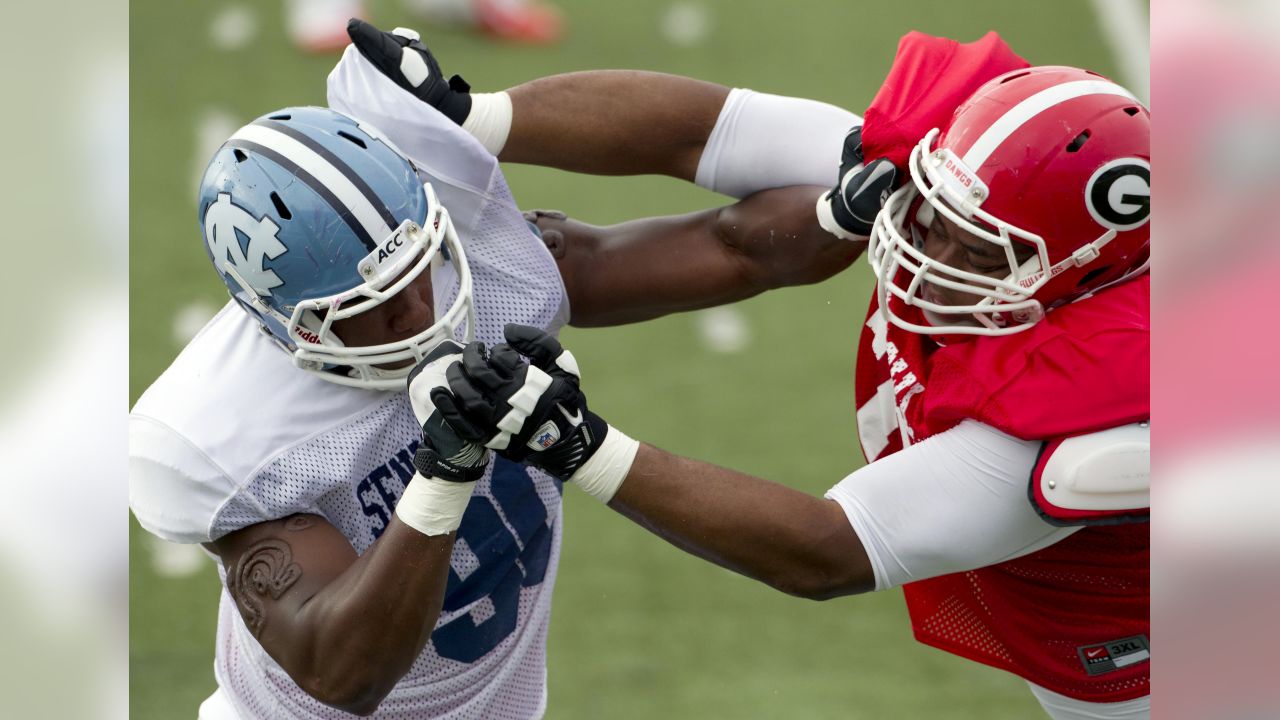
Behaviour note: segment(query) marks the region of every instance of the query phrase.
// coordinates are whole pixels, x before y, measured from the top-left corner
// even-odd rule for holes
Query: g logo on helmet
[[[1119,231],[1125,231],[1137,228],[1148,222],[1150,217],[1150,164],[1140,158],[1120,158],[1107,163],[1095,172],[1086,185],[1085,194],[1086,205],[1092,217],[1102,226]]]
[[[220,269],[230,265],[260,296],[271,296],[271,289],[284,284],[275,272],[264,267],[266,260],[277,258],[288,250],[277,237],[278,227],[269,217],[255,219],[248,211],[233,203],[227,193],[219,193],[216,202],[209,205],[204,217],[205,238],[216,266]],[[242,245],[240,235],[248,239],[247,245]]]

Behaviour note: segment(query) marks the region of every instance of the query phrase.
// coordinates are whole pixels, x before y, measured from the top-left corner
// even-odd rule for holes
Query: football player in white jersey
[[[615,240],[568,254],[551,251],[519,212],[493,156],[473,137],[383,76],[365,57],[350,48],[329,80],[329,108],[292,108],[270,113],[241,128],[217,151],[203,179],[197,210],[203,245],[232,298],[136,403],[130,418],[130,503],[142,527],[168,541],[201,544],[215,557],[223,584],[214,668],[219,690],[201,706],[200,717],[334,718],[351,713],[389,718],[528,718],[541,716],[545,705],[545,639],[560,542],[560,483],[545,473],[498,458],[453,434],[425,399],[463,341],[501,342],[504,323],[517,322],[554,334],[566,321],[581,325],[617,324],[742,298],[779,285],[822,279],[853,260],[848,246],[819,231],[780,225],[776,206],[813,202],[780,190],[737,205],[668,221],[674,228],[712,228],[701,243]],[[587,262],[631,271],[588,276],[576,270]],[[779,232],[797,237],[784,256],[769,239]],[[686,262],[665,263],[663,253],[678,250]],[[404,389],[416,363],[413,394]]]

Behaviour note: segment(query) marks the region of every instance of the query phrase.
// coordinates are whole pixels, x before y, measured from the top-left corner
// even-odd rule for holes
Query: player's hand
[[[568,219],[566,214],[562,211],[550,209],[532,209],[523,212],[523,216],[526,222],[540,226],[547,221],[564,221]]]
[[[568,225],[575,222],[568,219],[565,213],[555,210],[546,210],[536,209],[523,212],[523,216],[526,221],[540,238],[554,258],[559,259],[563,258],[567,250],[567,243],[563,229]]]
[[[580,376],[575,358],[553,337],[533,327],[508,324],[504,331],[507,342],[496,345],[486,354],[483,343],[472,343],[464,350],[462,363],[447,367],[448,387],[431,390],[432,403],[461,436],[482,443],[508,459],[538,467],[566,482],[595,453],[609,431],[607,423],[588,409],[586,398],[580,388]]]
[[[446,81],[436,59],[414,30],[399,27],[388,33],[359,19],[353,18],[348,23],[347,32],[356,48],[385,75],[401,87],[441,112],[460,126],[470,113],[472,103],[469,84],[458,75],[454,75]]]
[[[816,208],[820,226],[842,239],[861,240],[869,236],[876,216],[891,192],[897,187],[898,170],[888,158],[880,158],[864,164],[861,134],[861,125],[854,127],[846,136],[842,153],[842,160],[837,184],[819,198]]]
[[[411,405],[418,420],[422,425],[422,442],[412,459],[416,468],[423,476],[459,482],[470,482],[480,479],[491,459],[491,452],[481,444],[461,436],[443,419],[442,414],[432,403],[431,394],[447,386],[446,369],[462,360],[463,347],[456,342],[444,340],[413,369],[408,377],[408,388]]]

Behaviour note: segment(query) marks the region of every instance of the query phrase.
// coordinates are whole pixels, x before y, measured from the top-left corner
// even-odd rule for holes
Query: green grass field
[[[1021,680],[915,644],[899,592],[817,603],[793,599],[682,554],[574,490],[566,492],[565,540],[549,642],[550,718],[1025,718],[1040,713]],[[739,305],[750,336],[744,350],[728,354],[709,349],[698,315],[675,316],[642,325],[603,330],[567,330],[562,337],[580,359],[594,407],[632,436],[818,494],[862,463],[853,422],[852,356],[871,281],[863,263],[819,286],[780,291]],[[864,108],[890,64],[898,38],[911,28],[970,40],[993,28],[1033,62],[1076,64],[1111,73],[1115,68],[1089,3],[969,2],[854,3],[837,0],[707,0],[686,4],[707,12],[708,36],[691,46],[673,45],[659,30],[670,3],[615,3],[564,0],[571,36],[552,49],[497,46],[470,34],[430,30],[392,2],[370,4],[376,24],[419,26],[449,72],[462,72],[478,90],[492,90],[558,71],[613,67],[652,69]],[[190,306],[216,308],[226,297],[201,248],[193,205],[199,172],[213,147],[199,137],[226,130],[269,110],[292,104],[324,104],[324,78],[337,57],[301,56],[283,37],[278,3],[245,3],[241,8],[259,24],[254,41],[236,51],[216,48],[208,29],[224,4],[139,0],[132,3],[131,114],[131,400],[136,398],[182,347],[175,321]],[[210,562],[193,574],[176,577],[157,571],[149,538],[134,523],[131,536],[131,705],[134,718],[193,718],[198,704],[213,689],[212,662],[218,582]],[[710,207],[725,199],[666,178],[597,179],[513,165],[507,175],[522,207],[556,207],[593,223]]]

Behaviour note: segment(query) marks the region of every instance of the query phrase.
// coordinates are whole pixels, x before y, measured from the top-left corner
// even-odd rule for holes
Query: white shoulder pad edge
[[[1150,508],[1150,423],[1142,422],[1070,438],[1061,442],[1048,459],[1039,479],[1042,495],[1047,501],[1060,508],[1084,511],[1111,511]]]

